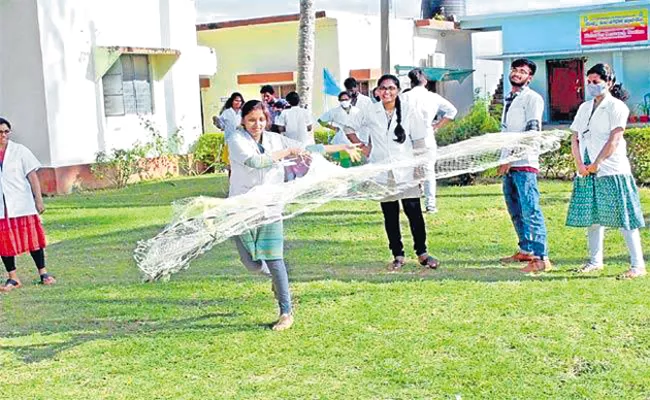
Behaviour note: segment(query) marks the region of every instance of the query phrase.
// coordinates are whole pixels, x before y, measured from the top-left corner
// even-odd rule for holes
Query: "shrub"
[[[322,144],[326,145],[330,143],[329,142],[333,137],[335,133],[335,132],[327,128],[323,127],[319,125],[316,125],[314,131],[314,137],[316,144]]]
[[[650,184],[650,127],[643,127],[641,128],[632,128],[625,131],[625,137],[628,148],[628,155],[632,168],[633,175],[640,184]],[[541,158],[541,173],[545,178],[562,179],[572,179],[575,175],[575,166],[571,150],[571,137],[563,141],[560,149],[554,152],[545,154]]]
[[[225,144],[224,134],[220,132],[215,133],[205,133],[200,136],[197,141],[192,147],[191,151],[193,152],[195,160],[199,161],[205,164],[209,170],[221,170],[226,167],[222,161],[222,157]]]
[[[500,123],[494,118],[490,114],[488,110],[488,105],[486,100],[480,99],[476,100],[469,113],[465,116],[454,121],[436,132],[436,138],[438,146],[443,146],[455,143],[480,135],[487,133],[492,133],[500,131]]]
[[[484,99],[477,99],[467,115],[454,121],[436,132],[436,139],[438,146],[444,146],[456,143],[482,134],[498,132],[500,129],[500,123],[494,118],[490,114],[488,110],[488,101]],[[477,174],[464,174],[444,181],[450,184],[470,185],[475,182]]]
[[[100,151],[96,155],[95,163],[91,167],[91,173],[101,180],[107,180],[113,185],[119,188],[125,187],[129,182],[130,177],[136,173],[140,173],[141,161],[146,155],[148,150],[148,146],[137,143],[130,149],[113,149],[109,152]]]

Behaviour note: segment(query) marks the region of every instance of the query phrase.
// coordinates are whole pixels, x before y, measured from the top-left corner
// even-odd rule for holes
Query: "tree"
[[[315,28],[316,18],[314,6],[314,0],[300,0],[300,16],[298,46],[298,57],[297,64],[298,68],[297,89],[301,100],[301,104],[307,108],[311,108],[312,96],[314,77],[314,58],[315,36]]]

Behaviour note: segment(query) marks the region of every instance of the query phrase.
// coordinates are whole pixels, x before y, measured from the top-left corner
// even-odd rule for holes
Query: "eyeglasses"
[[[389,87],[384,86],[380,86],[378,89],[381,91],[389,91],[393,92],[398,90],[399,89],[395,86],[387,86]]]
[[[523,75],[530,75],[530,71],[526,68],[521,67],[519,68],[511,68],[510,72],[513,73],[517,73]]]
[[[0,130],[0,134],[5,134],[7,135],[11,133],[11,130]]]

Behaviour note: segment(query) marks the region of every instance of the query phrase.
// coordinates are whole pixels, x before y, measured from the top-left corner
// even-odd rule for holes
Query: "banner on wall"
[[[628,43],[648,40],[648,9],[643,9],[625,10],[597,13],[585,14],[581,15],[581,46],[587,46],[622,43]]]

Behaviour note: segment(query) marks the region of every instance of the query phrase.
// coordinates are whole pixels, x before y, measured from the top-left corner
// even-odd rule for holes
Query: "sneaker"
[[[293,324],[294,322],[293,316],[290,314],[282,314],[272,328],[272,330],[277,331],[281,331],[289,329]]]
[[[426,213],[434,214],[438,212],[438,211],[437,207],[433,206],[427,206],[426,209]]]
[[[637,268],[632,268],[626,272],[625,273],[618,276],[617,279],[622,280],[627,280],[634,279],[646,276],[648,274],[647,273],[645,268],[641,269]]]
[[[577,272],[582,273],[588,273],[600,271],[604,269],[604,265],[599,265],[588,262],[580,268],[579,268]]]
[[[552,270],[552,265],[548,259],[543,260],[539,258],[535,258],[528,262],[527,266],[521,269],[520,271],[526,273],[536,273],[547,272]]]
[[[536,258],[531,254],[524,253],[520,251],[517,251],[514,255],[500,259],[500,262],[505,264],[514,263],[520,263],[525,262],[527,263],[532,261]]]

